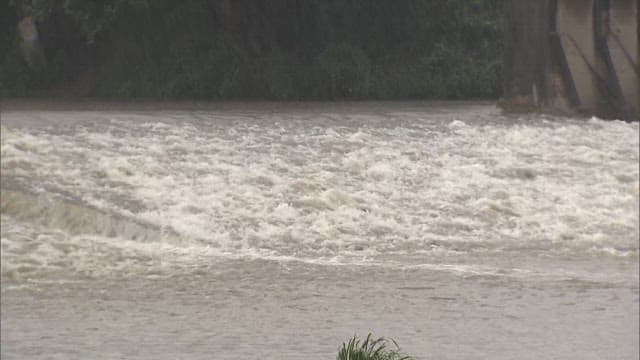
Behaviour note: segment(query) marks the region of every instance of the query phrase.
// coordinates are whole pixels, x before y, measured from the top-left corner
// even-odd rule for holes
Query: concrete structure
[[[638,1],[613,1],[611,5],[610,15],[611,19],[610,31],[608,35],[608,43],[613,63],[621,88],[623,94],[632,111],[637,114],[640,112],[640,85],[638,68],[639,47],[638,34],[640,30],[638,25],[639,7]]]
[[[635,120],[640,120],[640,79],[638,73],[639,56],[638,33],[638,0],[510,0],[505,5],[506,16],[505,97],[501,102],[505,109],[519,111],[541,111],[595,115],[602,117]]]
[[[600,98],[594,73],[596,61],[596,50],[593,25],[593,14],[594,0],[563,0],[557,2],[556,19],[556,30],[568,65],[571,78],[575,87],[579,101],[576,105],[585,110],[599,106]]]

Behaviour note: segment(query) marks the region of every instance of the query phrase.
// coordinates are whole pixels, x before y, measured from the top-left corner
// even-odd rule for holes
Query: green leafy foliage
[[[348,343],[344,343],[340,349],[337,356],[337,360],[411,360],[412,358],[401,353],[400,349],[395,341],[391,340],[396,349],[390,349],[388,346],[388,341],[383,338],[373,339],[370,332],[364,341],[359,340],[355,335],[350,339]]]
[[[301,100],[306,99],[436,99],[497,98],[501,90],[502,20],[499,0],[304,0],[249,0],[241,1],[219,0],[45,0],[13,0],[5,4],[1,16],[4,36],[0,36],[0,78],[3,95],[29,95],[62,89],[76,96],[170,98]],[[47,65],[47,70],[39,73],[29,69],[20,58],[20,41],[16,28],[19,18],[29,14],[37,20]],[[85,82],[84,86],[73,86],[79,82]]]
[[[361,49],[343,43],[341,44],[332,44],[319,54],[315,64],[318,75],[318,85],[317,89],[320,97],[333,99],[348,98],[360,98],[365,97],[368,93],[371,67],[368,57]]]

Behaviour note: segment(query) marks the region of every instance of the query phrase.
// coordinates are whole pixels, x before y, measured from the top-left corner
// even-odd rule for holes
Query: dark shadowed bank
[[[318,99],[494,99],[500,95],[502,84],[502,18],[500,0],[271,0],[184,0],[9,0],[0,3],[0,95],[7,97],[26,96],[81,96],[127,98],[253,99],[303,100]],[[18,23],[29,16],[37,27],[44,60],[37,66],[25,62]]]

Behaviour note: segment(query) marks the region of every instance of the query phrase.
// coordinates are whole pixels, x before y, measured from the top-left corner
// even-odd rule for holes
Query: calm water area
[[[547,115],[505,115],[488,103],[357,102],[353,103],[52,103],[5,104],[1,111],[1,359],[334,359],[341,344],[355,334],[391,337],[415,359],[639,359],[639,243],[640,228],[639,123],[558,117]]]

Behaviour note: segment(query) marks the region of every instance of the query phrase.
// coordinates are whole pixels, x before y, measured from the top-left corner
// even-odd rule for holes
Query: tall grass
[[[388,348],[388,341],[384,338],[373,339],[371,333],[369,333],[365,340],[361,342],[355,335],[350,339],[348,343],[343,343],[341,348],[338,353],[337,360],[414,360],[409,356],[402,354],[398,345],[393,339],[389,339],[395,347],[395,349]]]

